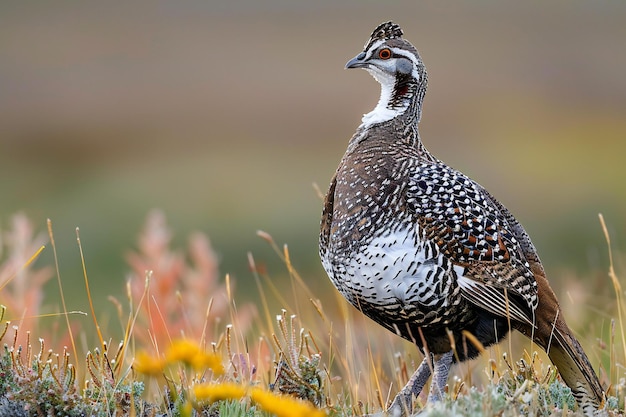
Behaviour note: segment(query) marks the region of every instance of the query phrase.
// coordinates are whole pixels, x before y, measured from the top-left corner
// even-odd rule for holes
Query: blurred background
[[[616,252],[624,249],[626,230],[626,47],[626,2],[542,1],[414,2],[253,0],[176,2],[152,0],[92,2],[0,2],[0,228],[5,229],[14,213],[23,212],[45,233],[46,218],[52,219],[63,281],[71,297],[68,309],[87,310],[74,228],[80,227],[89,276],[99,310],[112,309],[105,296],[122,294],[129,268],[124,257],[133,247],[149,210],[162,208],[174,233],[176,244],[183,246],[192,230],[207,233],[220,257],[220,271],[237,279],[239,297],[254,301],[256,294],[246,256],[250,251],[277,281],[286,275],[279,259],[256,233],[259,228],[289,246],[294,265],[322,299],[333,291],[317,259],[317,239],[321,202],[312,184],[325,189],[353,131],[378,99],[379,87],[365,71],[344,71],[344,63],[359,52],[375,25],[394,19],[420,51],[430,74],[421,131],[426,146],[438,157],[479,181],[513,212],[531,235],[561,298],[575,286],[600,292],[611,284],[606,277],[608,255],[597,213],[605,214]],[[52,249],[48,247],[37,263],[53,265]],[[57,303],[52,289],[44,302]]]

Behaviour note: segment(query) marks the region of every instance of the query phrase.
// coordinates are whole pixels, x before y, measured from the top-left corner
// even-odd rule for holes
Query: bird
[[[375,28],[360,53],[348,61],[344,68],[364,68],[381,86],[380,98],[373,110],[363,116],[331,180],[323,205],[319,239],[319,253],[323,267],[334,285],[347,301],[378,324],[417,345],[425,358],[388,407],[387,414],[396,417],[410,415],[413,410],[413,399],[422,391],[432,374],[427,405],[441,399],[452,364],[476,358],[481,347],[463,341],[469,332],[484,348],[498,343],[512,330],[517,330],[545,350],[585,414],[590,414],[604,406],[605,393],[586,354],[566,323],[556,296],[550,286],[535,247],[526,231],[507,208],[478,183],[433,156],[424,146],[418,130],[428,80],[426,68],[418,50],[406,39],[400,26],[390,21]]]

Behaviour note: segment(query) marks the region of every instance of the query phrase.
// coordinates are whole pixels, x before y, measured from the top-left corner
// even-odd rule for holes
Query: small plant
[[[287,323],[286,311],[284,309],[281,315],[277,316],[277,321],[282,341],[274,336],[276,347],[280,354],[276,366],[275,381],[270,385],[270,389],[306,400],[317,406],[326,405],[322,388],[323,378],[321,374],[320,365],[321,355],[318,349],[313,349],[314,341],[310,334],[305,333],[304,329],[300,329],[298,339],[296,335],[296,317],[292,315],[289,319],[289,329]]]
[[[124,346],[122,342],[118,347],[117,354],[110,358],[108,344],[104,342],[103,351],[95,349],[93,353],[89,352],[86,359],[87,370],[92,379],[87,381],[83,394],[85,399],[97,413],[109,413],[124,415],[130,415],[133,408],[137,412],[141,409],[145,412],[152,407],[142,401],[142,396],[144,389],[144,384],[139,381],[134,381],[126,375],[120,375],[121,363],[120,359]]]
[[[76,383],[76,370],[74,365],[70,363],[70,354],[65,350],[59,355],[50,350],[46,350],[44,340],[39,339],[40,349],[36,354],[32,347],[27,333],[26,346],[18,346],[16,342],[19,329],[14,327],[13,345],[5,344],[0,361],[0,415],[59,416],[81,416],[142,415],[141,411],[151,409],[142,400],[143,383],[136,381],[129,381],[125,378],[116,380],[106,352],[87,355],[86,363],[91,378],[86,384],[86,388],[81,392]],[[0,305],[0,322],[4,315],[5,307]],[[0,336],[0,341],[4,341],[5,332]]]

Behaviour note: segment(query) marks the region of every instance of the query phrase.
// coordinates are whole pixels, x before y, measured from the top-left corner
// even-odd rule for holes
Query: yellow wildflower
[[[221,359],[219,355],[202,351],[198,345],[192,341],[185,339],[181,339],[173,342],[168,349],[166,353],[166,358],[169,363],[180,361],[191,367],[195,370],[203,370],[210,367],[217,376],[223,374],[224,370]]]
[[[312,405],[294,398],[282,395],[278,395],[268,391],[258,388],[252,388],[250,395],[251,399],[263,410],[273,414],[278,417],[322,417],[326,415],[322,410],[316,408]]]
[[[162,374],[165,362],[162,358],[154,357],[142,351],[138,353],[133,362],[133,369],[138,372],[145,374],[154,376]]]
[[[191,366],[198,354],[201,354],[201,350],[197,344],[192,341],[185,339],[180,339],[172,342],[166,352],[166,358],[168,362],[172,362],[181,361]]]
[[[206,383],[193,386],[193,391],[196,401],[205,401],[212,402],[230,399],[241,399],[246,393],[246,389],[244,386],[232,383],[208,384]]]

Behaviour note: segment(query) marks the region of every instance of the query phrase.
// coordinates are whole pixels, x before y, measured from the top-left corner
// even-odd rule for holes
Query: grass
[[[323,416],[349,416],[382,411],[422,359],[415,347],[369,322],[335,292],[322,300],[293,266],[288,248],[277,245],[268,233],[258,232],[284,264],[288,280],[275,280],[249,254],[249,267],[259,295],[259,305],[238,303],[233,279],[219,277],[216,256],[205,235],[192,234],[185,249],[171,248],[172,234],[161,212],[150,213],[135,249],[127,258],[130,272],[124,300],[110,299],[117,309],[117,320],[103,320],[90,308],[88,321],[80,311],[72,311],[73,300],[64,299],[59,313],[46,313],[41,305],[45,283],[56,275],[58,288],[63,295],[63,281],[57,265],[37,267],[33,261],[41,251],[44,239],[23,216],[16,216],[10,229],[3,232],[0,258],[0,321],[6,320],[0,330],[4,348],[0,355],[0,415],[23,416]],[[529,341],[518,336],[484,352],[480,359],[454,367],[444,400],[425,409],[421,415],[430,416],[568,416],[580,414],[570,391],[542,352],[536,352]],[[601,218],[609,249],[608,275],[615,294],[591,321],[609,321],[608,330],[579,335],[594,364],[602,363],[601,378],[609,393],[605,415],[623,415],[626,392],[626,329],[623,291],[615,269],[609,234]],[[77,235],[85,281],[85,298],[92,304],[87,267]],[[49,223],[50,246],[56,252],[52,228]],[[424,395],[416,400],[421,407],[424,403]]]

